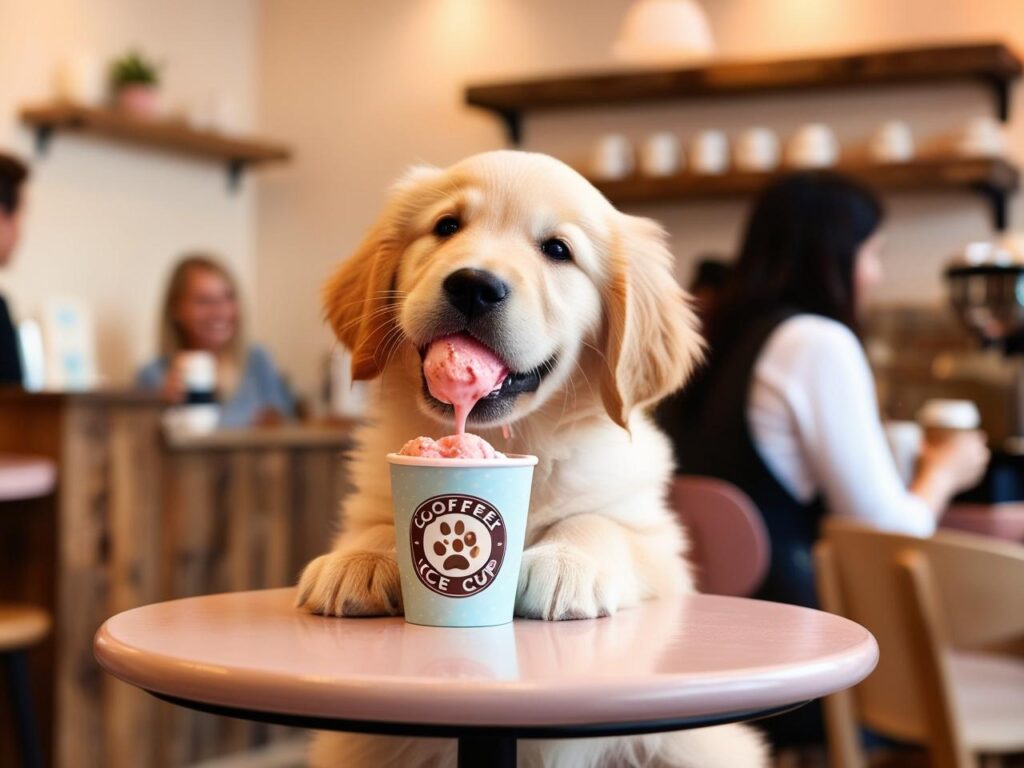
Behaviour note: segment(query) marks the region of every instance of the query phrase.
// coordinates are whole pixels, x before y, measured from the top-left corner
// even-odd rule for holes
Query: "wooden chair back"
[[[826,703],[826,718],[834,764],[843,768],[863,765],[855,724],[858,720],[886,736],[929,746],[934,766],[963,768],[975,764],[965,745],[949,668],[948,652],[954,647],[964,649],[992,647],[1018,636],[1024,627],[1020,598],[1024,577],[1024,549],[1009,543],[963,533],[938,532],[931,540],[886,533],[831,519],[815,549],[816,580],[822,608],[859,622],[874,634],[882,651],[876,671],[849,694],[832,697]]]

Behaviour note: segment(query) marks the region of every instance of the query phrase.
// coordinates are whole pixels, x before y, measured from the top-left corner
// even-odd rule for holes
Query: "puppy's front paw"
[[[593,618],[613,614],[618,607],[619,591],[613,579],[602,572],[594,558],[578,548],[570,545],[552,543],[537,545],[524,552],[520,575],[516,605],[516,614],[523,617],[556,620]]]
[[[296,604],[314,613],[336,616],[364,616],[397,615],[403,612],[398,568],[394,553],[364,551],[346,553],[332,552],[317,558],[307,565],[300,580]]]

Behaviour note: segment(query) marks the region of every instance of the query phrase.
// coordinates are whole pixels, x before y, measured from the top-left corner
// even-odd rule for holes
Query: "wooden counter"
[[[57,495],[37,503],[0,507],[0,599],[24,599],[46,606],[55,614],[55,638],[32,656],[33,679],[47,739],[59,768],[108,768],[180,765],[267,741],[282,730],[175,709],[102,674],[92,658],[92,636],[109,615],[140,605],[183,596],[293,584],[304,563],[327,548],[333,531],[338,501],[346,490],[342,461],[350,426],[289,426],[166,440],[159,425],[164,407],[155,397],[138,393],[30,394],[0,391],[0,451],[42,454],[58,461]],[[0,749],[0,766],[6,768],[11,758]]]

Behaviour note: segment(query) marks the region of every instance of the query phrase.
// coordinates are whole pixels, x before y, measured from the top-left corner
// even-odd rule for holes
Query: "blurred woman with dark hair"
[[[858,333],[860,316],[867,295],[880,280],[884,211],[875,193],[851,180],[833,173],[808,172],[789,175],[763,191],[749,218],[740,254],[717,307],[707,321],[710,363],[692,386],[660,409],[661,422],[673,438],[680,472],[720,477],[740,487],[752,498],[764,517],[773,546],[770,571],[758,597],[809,606],[816,604],[809,554],[824,513],[852,518],[881,529],[923,536],[933,533],[937,519],[953,494],[979,481],[989,456],[981,433],[968,433],[937,445],[924,445],[917,473],[909,489],[902,484],[884,436],[871,373]]]
[[[139,371],[136,384],[146,389],[160,389],[169,403],[180,404],[185,394],[179,363],[181,351],[203,351],[211,353],[216,360],[217,395],[221,406],[220,425],[228,427],[241,427],[276,421],[294,416],[294,404],[288,389],[266,351],[260,346],[247,344],[242,329],[236,281],[226,268],[213,258],[200,254],[192,254],[183,258],[172,271],[165,294],[160,326],[160,356]]]
[[[733,483],[749,495],[764,518],[771,544],[770,570],[756,597],[806,606],[816,606],[811,551],[825,513],[850,518],[881,529],[921,536],[929,536],[953,494],[978,482],[989,459],[983,435],[969,432],[939,444],[924,444],[916,476],[908,489],[902,484],[882,429],[871,372],[858,333],[861,311],[868,294],[881,278],[883,206],[870,190],[835,173],[805,172],[784,177],[764,191],[751,212],[738,261],[707,324],[709,363],[691,386],[659,408],[659,421],[673,439],[680,473],[714,476]],[[778,747],[822,742],[821,707],[808,706],[763,723]]]

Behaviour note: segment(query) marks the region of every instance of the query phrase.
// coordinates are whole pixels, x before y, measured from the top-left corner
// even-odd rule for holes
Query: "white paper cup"
[[[514,455],[496,459],[433,459],[391,454],[386,457],[390,465],[397,555],[406,621],[429,626],[468,627],[504,624],[512,620],[524,541],[535,457]]]
[[[931,441],[941,441],[957,433],[974,431],[980,427],[980,413],[975,403],[968,400],[942,399],[933,399],[926,402],[918,413],[918,423],[923,427],[927,439]]]

